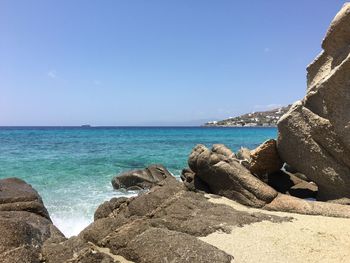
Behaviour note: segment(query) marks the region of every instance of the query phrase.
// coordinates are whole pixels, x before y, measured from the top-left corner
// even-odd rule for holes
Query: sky
[[[306,68],[321,51],[321,42],[332,19],[342,6],[345,1],[329,0],[295,0],[291,1],[271,0],[122,0],[81,1],[60,0],[0,0],[0,126],[65,126],[88,124],[104,126],[141,125],[195,125],[210,120],[217,120],[249,112],[274,108],[291,103],[303,97],[306,89]]]

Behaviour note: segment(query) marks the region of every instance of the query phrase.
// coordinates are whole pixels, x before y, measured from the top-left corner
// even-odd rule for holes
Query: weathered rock
[[[232,262],[232,256],[217,248],[196,238],[206,236],[217,231],[231,232],[233,226],[239,227],[263,221],[269,221],[273,223],[289,222],[292,218],[267,215],[256,212],[250,213],[233,209],[228,206],[211,202],[204,194],[187,190],[182,183],[172,178],[167,178],[156,186],[136,197],[131,198],[126,201],[117,199],[104,203],[98,210],[102,211],[93,223],[80,233],[78,237],[73,237],[66,241],[54,244],[46,242],[43,251],[43,261],[61,263],[73,260],[95,257],[91,259],[102,258],[108,261],[110,256],[114,259],[122,257],[123,261],[144,262],[171,262]]]
[[[202,145],[197,145],[193,150],[189,158],[189,163],[196,174],[204,181],[205,181],[213,193],[224,196],[228,198],[239,202],[245,205],[276,211],[291,212],[303,214],[320,215],[350,218],[350,206],[340,205],[321,202],[310,202],[288,195],[280,193],[250,173],[248,169],[239,164],[234,158],[229,158],[211,151]],[[291,190],[292,187],[304,181],[296,177],[284,173],[285,179],[287,185],[283,191],[291,191],[295,194],[303,194],[295,188]],[[283,176],[283,174],[277,174],[274,176]]]
[[[241,160],[245,160],[249,162],[251,161],[251,152],[248,148],[242,147],[241,147],[236,154],[237,159]]]
[[[206,184],[206,183],[201,180],[191,169],[187,168],[185,169],[183,169],[181,174],[181,178],[184,184],[189,190],[194,191],[203,191],[209,193],[210,193],[210,189]]]
[[[48,219],[50,218],[47,211],[43,204],[42,200],[38,193],[29,185],[22,180],[17,178],[8,178],[0,180],[0,211],[26,211],[38,214]]]
[[[113,198],[109,201],[107,201],[100,205],[97,209],[94,214],[94,220],[100,219],[102,218],[109,217],[107,216],[113,212],[113,211],[117,209],[124,203],[129,199],[125,197],[120,197],[118,198]]]
[[[193,150],[189,158],[189,165],[194,172],[207,184],[211,191],[215,194],[221,195],[247,205],[255,207],[262,207],[273,200],[277,195],[277,191],[267,185],[257,178],[252,175],[249,170],[239,163],[236,159],[225,156],[212,150],[211,151],[202,145],[197,145]]]
[[[265,142],[251,152],[250,158],[251,158],[249,169],[252,173],[260,177],[264,175],[274,173],[279,171],[283,167],[283,163],[279,156],[277,151],[276,142],[273,138]]]
[[[350,198],[350,124],[350,77],[350,4],[345,4],[333,21],[322,44],[324,50],[308,68],[308,87],[306,97],[301,101],[294,104],[288,113],[281,118],[278,124],[279,133],[278,142],[278,150],[281,158],[318,185],[318,200],[334,200],[342,198]]]
[[[164,166],[155,164],[157,165],[151,165],[144,169],[128,171],[118,175],[112,179],[112,184],[115,189],[126,188],[124,189],[133,190],[149,189],[163,180],[168,177],[173,177],[170,173]]]
[[[0,179],[0,261],[6,263],[14,262],[31,263],[40,262],[41,247],[46,240],[53,240],[59,242],[65,239],[61,233],[52,223],[40,196],[32,187],[21,180],[16,178]]]
[[[127,258],[131,258],[131,260],[138,262],[172,262],[176,263],[189,262],[207,263],[218,262],[228,263],[232,261],[232,257],[217,248],[202,241],[192,236],[179,232],[158,228],[149,228],[141,234],[132,239],[128,245],[127,249],[124,249],[123,253]]]

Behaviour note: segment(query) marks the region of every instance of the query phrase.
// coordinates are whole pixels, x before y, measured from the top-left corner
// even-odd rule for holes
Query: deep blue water
[[[99,204],[115,196],[136,194],[113,190],[110,182],[113,176],[125,170],[141,168],[154,163],[161,163],[171,171],[175,176],[179,176],[182,168],[186,167],[188,156],[194,146],[199,143],[209,146],[215,143],[223,143],[236,152],[241,146],[254,148],[267,139],[277,137],[277,128],[211,128],[189,127],[121,127],[78,128],[70,127],[11,127],[0,127],[0,178],[11,177],[19,177],[31,184],[41,195],[48,210],[55,224],[67,235],[77,234],[84,227],[92,221],[94,211]]]

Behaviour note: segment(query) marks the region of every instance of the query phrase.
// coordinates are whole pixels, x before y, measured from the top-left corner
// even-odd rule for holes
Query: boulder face
[[[49,239],[55,241],[60,242],[65,239],[63,235],[52,223],[45,207],[38,193],[29,185],[20,179],[15,178],[1,179],[0,182],[0,262],[9,263],[17,262],[30,263],[41,262],[41,253],[40,249],[45,241]]]
[[[112,184],[115,190],[116,189],[124,188],[128,190],[138,190],[149,189],[157,184],[166,178],[173,177],[170,173],[164,166],[157,164],[148,166],[144,169],[128,171],[120,174],[116,176],[112,179]]]
[[[332,22],[322,44],[323,52],[307,67],[307,92],[304,99],[295,103],[291,108],[280,120],[278,124],[279,135],[278,140],[278,152],[283,160],[318,185],[318,200],[350,200],[350,73],[350,3],[344,5]]]

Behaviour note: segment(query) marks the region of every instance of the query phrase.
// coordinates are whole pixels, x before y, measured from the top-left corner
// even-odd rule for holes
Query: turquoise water
[[[110,182],[113,176],[123,171],[131,169],[142,168],[153,163],[161,163],[171,171],[175,176],[179,176],[181,171],[187,164],[187,158],[193,147],[200,143],[209,146],[215,143],[223,143],[235,151],[241,146],[253,148],[269,138],[275,138],[277,134],[276,128],[205,128],[183,127],[115,128],[104,128],[0,128],[0,178],[11,177],[19,177],[31,184],[40,194],[55,224],[68,236],[75,235],[93,220],[93,214],[98,205],[104,201],[116,196],[131,196],[137,193],[113,190]]]

